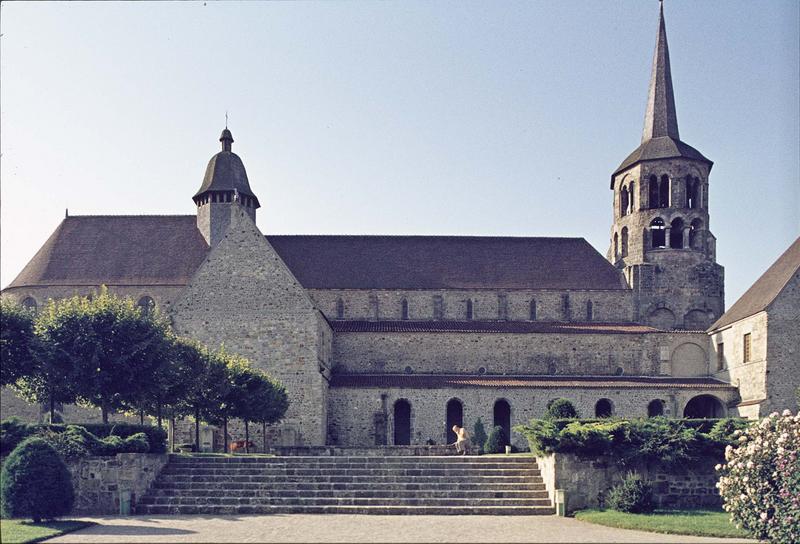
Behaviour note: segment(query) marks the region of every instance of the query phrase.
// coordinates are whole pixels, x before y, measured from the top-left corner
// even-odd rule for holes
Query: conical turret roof
[[[258,199],[251,190],[245,168],[240,157],[232,152],[233,137],[229,129],[225,128],[219,139],[222,144],[222,150],[211,158],[206,169],[205,175],[201,186],[193,198],[196,199],[207,192],[214,191],[222,192],[235,191],[244,196],[252,197],[255,201],[255,208],[260,207]]]

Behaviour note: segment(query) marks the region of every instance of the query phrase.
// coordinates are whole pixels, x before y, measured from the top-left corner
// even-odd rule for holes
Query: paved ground
[[[295,515],[209,517],[205,516],[160,516],[81,518],[97,522],[98,525],[46,541],[51,542],[98,543],[135,542],[268,542],[272,543],[315,542],[337,543],[342,542],[392,542],[480,543],[485,542],[606,542],[635,543],[670,542],[709,542],[728,543],[749,541],[659,534],[610,528],[555,516],[402,516],[356,515]]]

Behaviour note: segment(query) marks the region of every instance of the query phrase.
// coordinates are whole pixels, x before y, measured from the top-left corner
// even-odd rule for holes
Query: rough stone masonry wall
[[[800,409],[800,400],[797,396],[797,391],[800,386],[800,272],[796,272],[778,296],[768,308],[767,331],[766,396],[765,414],[786,409],[794,411]]]
[[[611,401],[613,415],[623,417],[647,417],[647,404],[656,399],[664,400],[666,416],[681,416],[689,399],[701,394],[711,394],[720,399],[725,406],[737,395],[732,388],[708,390],[699,389],[674,389],[658,388],[616,389],[611,387],[581,388],[529,388],[473,387],[432,389],[332,387],[329,393],[329,416],[328,434],[329,444],[347,447],[363,447],[376,445],[375,417],[386,408],[388,445],[394,445],[394,404],[402,398],[410,403],[411,445],[425,444],[430,438],[437,444],[445,444],[447,402],[455,398],[463,403],[463,425],[471,432],[479,417],[488,431],[494,423],[494,403],[502,398],[509,403],[511,426],[526,423],[532,419],[542,417],[550,400],[561,397],[570,399],[583,417],[594,417],[596,401],[604,398]],[[525,449],[528,443],[522,435],[512,432],[512,444],[520,449]]]
[[[337,373],[404,373],[409,366],[414,373],[455,373],[478,374],[481,367],[488,374],[583,375],[615,375],[621,368],[624,375],[652,375],[695,376],[708,374],[707,337],[704,333],[669,332],[646,334],[512,334],[490,333],[336,333],[333,344],[333,365]]]
[[[67,465],[71,474],[76,497],[71,515],[118,515],[120,511],[120,492],[126,491],[131,493],[131,506],[135,506],[136,500],[144,494],[168,461],[168,454],[142,454],[126,453],[108,457],[90,456],[68,461]]]
[[[655,502],[658,507],[686,508],[709,507],[717,507],[721,505],[721,499],[715,486],[717,479],[713,466],[716,461],[711,459],[696,466],[686,467],[665,468],[655,464],[640,464],[633,466],[620,467],[612,458],[606,457],[586,458],[571,454],[559,453],[537,457],[537,463],[551,499],[555,498],[554,491],[558,489],[564,490],[566,503],[565,507],[566,513],[588,508],[604,508],[610,488],[620,482],[629,471],[638,472],[651,483]]]

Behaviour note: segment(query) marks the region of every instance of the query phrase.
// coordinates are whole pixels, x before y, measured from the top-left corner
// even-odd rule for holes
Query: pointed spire
[[[230,152],[232,149],[232,144],[234,141],[232,134],[228,129],[226,123],[226,128],[223,130],[219,140],[222,144],[222,151],[226,151]]]
[[[642,142],[655,138],[667,136],[679,141],[678,126],[675,105],[666,32],[663,9],[663,0],[660,0],[659,24],[652,69]]]

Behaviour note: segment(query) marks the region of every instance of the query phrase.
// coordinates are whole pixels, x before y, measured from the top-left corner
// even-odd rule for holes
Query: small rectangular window
[[[717,370],[725,370],[725,366],[724,343],[721,342],[717,344]]]
[[[508,319],[508,305],[507,296],[504,294],[498,294],[498,318],[502,320]]]
[[[434,319],[443,319],[443,313],[444,315],[443,306],[443,299],[441,295],[435,295],[433,298],[433,315]]]
[[[746,333],[743,338],[743,362],[751,362],[751,333]]]

